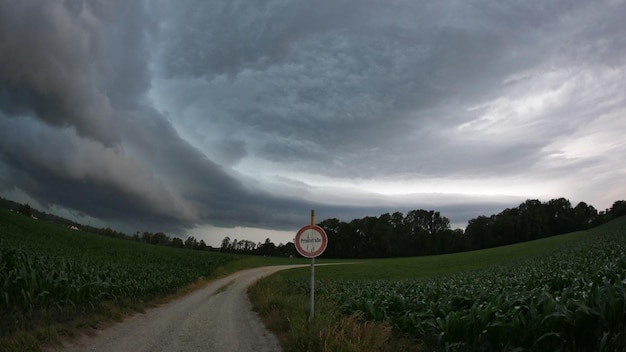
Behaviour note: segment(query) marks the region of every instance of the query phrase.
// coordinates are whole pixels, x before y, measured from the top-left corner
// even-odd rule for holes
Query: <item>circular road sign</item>
[[[308,225],[301,228],[298,232],[295,238],[295,246],[297,251],[303,256],[309,258],[314,258],[323,253],[327,246],[328,240],[326,233],[320,226],[314,225]]]

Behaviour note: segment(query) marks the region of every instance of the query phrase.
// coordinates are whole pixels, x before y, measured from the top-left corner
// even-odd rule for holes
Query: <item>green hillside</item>
[[[588,232],[583,231],[506,246],[467,252],[432,256],[382,259],[375,259],[356,261],[360,265],[342,266],[328,266],[317,269],[317,277],[321,279],[380,279],[396,280],[408,278],[420,278],[444,275],[474,270],[531,256],[549,253],[569,247],[589,236]]]
[[[4,311],[14,311],[22,308],[39,309],[87,304],[92,305],[100,301],[117,300],[127,297],[135,299],[147,300],[170,292],[201,277],[209,277],[216,268],[233,259],[233,257],[216,253],[193,251],[149,245],[79,231],[55,224],[36,220],[0,209],[0,235],[3,271],[2,275],[3,289],[0,309]]]
[[[301,269],[280,273],[259,283],[252,291],[259,310],[271,319],[268,325],[275,326],[288,350],[323,350],[323,346],[335,343],[335,349],[370,348],[374,350],[390,350],[412,346],[419,350],[487,351],[498,350],[604,350],[608,351],[623,350],[626,346],[626,216],[594,229],[525,243],[477,251],[441,256],[363,261],[353,265],[321,267],[316,269],[316,289],[320,316],[314,329],[308,328],[306,302],[309,289],[308,271]],[[291,302],[295,309],[283,304],[272,308],[278,302]],[[376,326],[379,333],[372,333],[366,326]],[[405,345],[397,341],[411,341]],[[356,335],[348,331],[360,331]],[[320,331],[330,332],[320,335]]]
[[[211,277],[218,269],[237,258],[231,255],[150,245],[73,230],[59,224],[34,219],[0,208],[0,317],[0,350],[38,350],[40,344],[57,338],[58,334],[66,334],[76,327],[89,326],[100,320],[114,318],[135,310],[142,310],[146,303],[174,293],[201,278]]]

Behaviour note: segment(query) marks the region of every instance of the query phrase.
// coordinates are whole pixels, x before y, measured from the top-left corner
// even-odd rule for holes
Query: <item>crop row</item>
[[[491,350],[623,350],[626,346],[626,237],[623,231],[595,234],[578,245],[556,252],[474,272],[430,279],[410,279],[398,281],[376,280],[322,280],[316,287],[320,294],[328,294],[348,314],[361,311],[371,320],[388,320],[398,331],[438,345],[448,350],[468,351]]]
[[[202,277],[208,277],[231,257],[213,253],[161,247],[105,237],[71,230],[11,214],[0,213],[0,316],[4,316],[0,324],[0,336],[27,325],[30,318],[46,312],[67,312],[69,308],[95,307],[104,302],[141,302],[172,293],[177,289]]]
[[[204,275],[208,275],[211,269],[220,264],[219,260],[203,262],[204,270],[190,266],[185,266],[184,262],[177,265],[165,262],[138,260],[134,265],[125,262],[117,263],[114,258],[107,262],[100,262],[76,259],[71,257],[57,257],[42,255],[34,255],[22,249],[1,247],[0,252],[0,307],[2,311],[43,309],[51,307],[61,308],[69,305],[73,306],[87,304],[92,305],[105,300],[116,300],[129,297],[135,299],[147,300],[159,295],[166,294]]]

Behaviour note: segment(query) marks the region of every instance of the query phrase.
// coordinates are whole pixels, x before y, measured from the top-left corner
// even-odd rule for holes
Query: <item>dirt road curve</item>
[[[246,292],[248,287],[261,277],[269,275],[277,271],[300,266],[301,265],[265,267],[241,271],[213,282],[204,288],[196,291],[182,298],[159,307],[147,310],[145,314],[137,314],[107,329],[99,331],[95,336],[86,336],[53,351],[151,352],[192,351],[280,351],[280,347],[275,336],[266,330],[256,313],[252,311]]]

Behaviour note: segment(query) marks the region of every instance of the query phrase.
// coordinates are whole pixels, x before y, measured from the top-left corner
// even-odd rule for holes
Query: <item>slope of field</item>
[[[320,268],[316,274],[319,279],[351,279],[355,278],[364,279],[375,279],[398,280],[408,278],[422,278],[446,275],[466,271],[470,271],[543,253],[550,253],[576,243],[589,235],[584,231],[572,233],[513,245],[468,252],[432,256],[380,259],[374,259],[358,261],[359,265],[347,266],[332,266]],[[319,260],[321,264],[325,260]]]
[[[96,310],[103,305],[134,305],[173,293],[178,289],[195,281],[199,278],[211,276],[217,268],[232,260],[234,256],[148,245],[72,230],[56,224],[39,221],[0,208],[0,316],[0,338],[21,331],[33,330],[33,324],[50,324],[70,320],[88,310]]]
[[[621,218],[595,229],[516,245],[443,256],[364,261],[358,265],[322,267],[316,270],[316,291],[321,302],[329,302],[346,316],[357,316],[361,319],[381,322],[392,328],[395,336],[410,337],[426,350],[439,349],[464,351],[487,350],[623,350],[626,346],[626,218]],[[308,272],[300,269],[282,273],[259,284],[259,288],[276,287],[289,288],[290,296],[300,296],[304,301],[309,289]],[[289,334],[298,318],[286,315],[287,323],[273,323]],[[284,343],[300,341],[292,350],[317,346],[313,341],[302,345],[302,338],[283,337]],[[256,302],[262,312],[263,302]],[[336,327],[321,328],[337,331]]]

